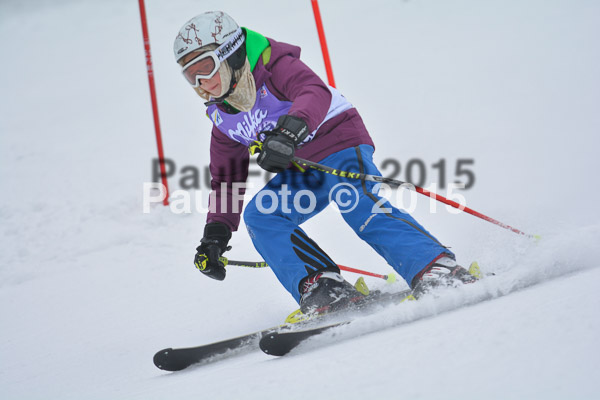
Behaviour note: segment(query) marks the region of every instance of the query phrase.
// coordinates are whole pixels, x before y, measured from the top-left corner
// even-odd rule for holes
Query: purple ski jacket
[[[296,156],[317,162],[338,151],[363,144],[375,146],[357,110],[353,108],[346,110],[323,123],[332,101],[332,95],[326,84],[307,66],[300,59],[301,48],[268,38],[271,48],[271,56],[266,65],[260,59],[252,72],[258,91],[264,85],[279,100],[293,103],[287,114],[302,118],[307,124],[311,132],[318,128],[313,139],[296,149]],[[212,191],[207,222],[223,222],[235,232],[239,226],[244,190],[239,190],[237,212],[233,212],[233,183],[245,183],[248,176],[249,152],[246,146],[230,138],[213,125],[210,148],[210,166]],[[218,108],[221,116],[227,117],[224,107],[220,104]],[[226,209],[222,208],[223,203],[227,205]]]

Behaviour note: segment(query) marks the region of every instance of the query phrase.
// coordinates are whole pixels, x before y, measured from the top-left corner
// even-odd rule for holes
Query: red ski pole
[[[378,278],[385,280],[389,283],[392,283],[396,281],[396,274],[384,275],[375,273],[345,266],[337,264],[341,271],[342,270],[355,273]],[[225,259],[227,260],[226,264],[229,265],[252,268],[266,268],[270,266],[264,261],[259,262],[241,261],[233,260],[229,260]]]
[[[365,180],[388,184],[396,186],[401,186],[407,183],[395,179],[357,172],[342,171],[321,164],[296,157],[292,160],[302,169],[300,165],[318,170],[322,172],[338,176],[352,179]],[[478,212],[470,208],[435,193],[414,185],[409,185],[417,192],[465,212],[518,234],[532,238],[539,239],[538,235],[527,234],[511,226],[494,219]]]
[[[375,277],[386,280],[389,283],[393,283],[396,279],[396,275],[394,274],[387,275],[383,275],[362,270],[345,266],[337,264],[341,271],[342,270],[359,274]]]

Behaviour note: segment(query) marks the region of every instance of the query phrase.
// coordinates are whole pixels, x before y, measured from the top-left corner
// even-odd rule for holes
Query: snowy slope
[[[269,270],[230,269],[225,283],[203,278],[190,263],[206,217],[201,213],[178,214],[160,205],[142,213],[142,183],[151,180],[151,161],[156,155],[137,1],[1,1],[0,6],[0,165],[0,390],[4,399],[322,398],[527,398],[598,398],[599,344],[600,217],[597,180],[600,89],[600,6],[595,1],[369,1],[320,1],[338,89],[359,109],[378,147],[375,161],[422,159],[427,166],[427,185],[436,181],[435,161],[446,159],[448,181],[452,181],[457,158],[474,158],[475,185],[464,193],[468,206],[543,238],[537,244],[468,215],[452,215],[442,207],[430,214],[428,200],[420,200],[414,215],[466,263],[473,259],[497,275],[475,286],[444,294],[440,302],[426,301],[392,308],[361,321],[345,336],[356,336],[327,347],[318,339],[280,360],[258,353],[168,375],[152,366],[152,354],[163,347],[198,345],[278,324],[296,305]],[[183,80],[171,54],[172,38],[188,18],[207,9],[223,9],[244,25],[275,38],[302,46],[303,60],[325,77],[309,1],[146,1],[166,156],[182,166],[207,166],[209,123],[200,100]],[[347,227],[331,207],[303,227],[339,263],[389,274],[384,262]],[[259,259],[243,226],[232,240],[231,258]],[[180,189],[180,173],[169,180],[172,189]],[[367,278],[372,287],[385,287],[378,280]],[[265,178],[251,178],[257,190]]]

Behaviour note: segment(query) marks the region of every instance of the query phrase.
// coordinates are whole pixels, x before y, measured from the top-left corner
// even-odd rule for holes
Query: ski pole
[[[337,264],[341,271],[342,270],[359,274],[361,274],[378,278],[385,280],[389,283],[394,283],[396,280],[396,275],[394,274],[384,275],[362,270],[341,265]],[[264,261],[257,262],[243,261],[231,260],[227,260],[226,265],[231,265],[250,268],[266,268],[270,266]]]
[[[303,170],[300,166],[301,165],[326,173],[338,176],[352,179],[373,181],[374,182],[390,184],[396,186],[408,185],[413,188],[416,192],[434,199],[489,222],[516,233],[531,238],[539,239],[539,235],[533,235],[527,234],[515,228],[478,212],[466,206],[453,201],[435,193],[414,185],[394,179],[385,177],[357,172],[342,171],[314,162],[297,157],[293,157],[293,161]]]
[[[395,274],[385,275],[378,274],[367,271],[365,271],[341,265],[338,264],[338,267],[342,270],[359,274],[363,274],[369,276],[380,278],[385,280],[389,283],[394,283],[396,280],[396,276]]]

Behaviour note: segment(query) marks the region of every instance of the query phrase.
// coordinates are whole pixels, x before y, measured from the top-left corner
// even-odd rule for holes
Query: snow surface
[[[151,180],[151,161],[156,151],[138,10],[136,1],[3,0],[0,4],[0,43],[4,56],[0,65],[0,244],[0,389],[2,399],[269,399],[273,398],[548,399],[591,399],[600,397],[599,366],[600,212],[597,181],[600,122],[600,3],[593,1],[430,0],[361,2],[354,0],[320,2],[338,89],[359,109],[378,147],[375,160],[398,159],[404,167],[412,157],[425,161],[430,185],[437,175],[430,165],[444,157],[451,182],[457,158],[474,158],[475,187],[463,192],[470,207],[543,238],[537,243],[467,215],[453,215],[441,207],[430,214],[428,200],[420,200],[414,215],[465,263],[477,258],[485,271],[498,273],[479,284],[440,294],[441,298],[392,307],[334,332],[336,345],[324,346],[325,336],[278,360],[258,352],[172,374],[155,369],[151,356],[161,348],[199,345],[278,324],[296,305],[268,269],[254,270],[230,267],[225,283],[206,279],[194,269],[191,261],[206,217],[200,212],[179,214],[159,205],[142,214],[142,184]],[[179,27],[195,14],[212,9],[224,9],[245,26],[303,48],[303,60],[325,77],[310,1],[146,1],[165,152],[181,168],[192,164],[204,171],[208,157],[208,122],[202,103],[185,82],[172,58],[172,41]],[[390,274],[389,267],[345,225],[335,209],[330,208],[303,226],[338,263]],[[258,257],[243,226],[233,237],[231,258],[254,260]],[[391,290],[375,278],[366,278],[370,286]],[[180,189],[180,173],[169,181],[172,190]],[[250,178],[258,190],[264,176]]]

